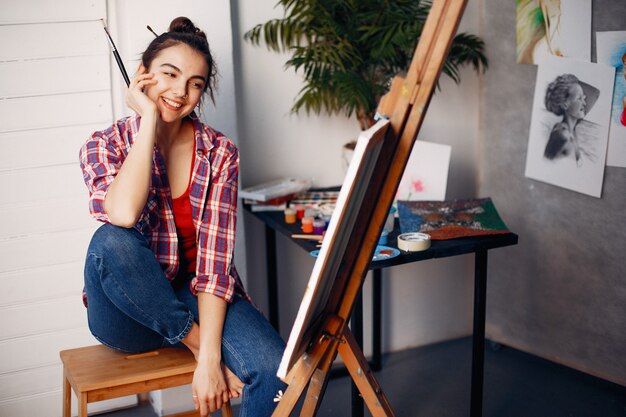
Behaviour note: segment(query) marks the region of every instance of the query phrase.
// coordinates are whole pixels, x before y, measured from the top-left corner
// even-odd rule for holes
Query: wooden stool
[[[188,349],[166,348],[140,354],[127,354],[115,351],[103,345],[92,346],[61,351],[60,356],[63,363],[64,382],[63,387],[63,417],[71,417],[71,387],[77,396],[79,408],[78,417],[87,417],[87,404],[94,402],[161,389],[190,384],[196,367],[196,360]],[[222,406],[222,416],[232,417],[230,401]],[[199,416],[199,412],[192,411],[175,415],[177,417],[186,417]]]

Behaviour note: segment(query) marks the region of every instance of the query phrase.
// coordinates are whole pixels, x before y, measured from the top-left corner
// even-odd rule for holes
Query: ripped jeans
[[[102,343],[116,350],[135,353],[171,346],[184,347],[180,341],[187,335],[194,321],[198,322],[198,300],[189,289],[189,278],[177,279],[170,283],[165,276],[145,237],[136,230],[105,224],[94,233],[88,250],[85,268],[85,288],[87,295],[89,328],[94,336]],[[233,302],[229,303],[223,329],[222,344],[222,360],[244,384],[240,413],[242,417],[270,416],[277,404],[273,401],[279,389],[285,391],[285,385],[275,376],[285,345],[282,339],[257,309],[239,296],[235,296]]]

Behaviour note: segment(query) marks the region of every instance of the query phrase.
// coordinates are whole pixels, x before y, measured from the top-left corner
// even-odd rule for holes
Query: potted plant
[[[303,73],[304,84],[292,107],[292,112],[297,113],[303,109],[307,112],[356,115],[361,129],[365,130],[374,123],[374,116],[379,100],[387,92],[392,76],[407,70],[431,6],[431,1],[409,0],[279,0],[277,4],[284,8],[284,17],[257,25],[245,34],[244,38],[257,46],[262,42],[273,51],[291,51],[291,57],[285,65]],[[455,36],[442,71],[456,82],[460,82],[460,68],[470,64],[477,73],[487,68],[487,59],[484,54],[484,42],[477,36],[461,32]]]

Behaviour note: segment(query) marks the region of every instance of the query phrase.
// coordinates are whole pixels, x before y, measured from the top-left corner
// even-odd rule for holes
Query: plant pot
[[[356,141],[352,141],[343,145],[342,150],[341,159],[342,157],[342,166],[345,174],[347,171],[351,161],[354,154],[354,150],[356,146]]]

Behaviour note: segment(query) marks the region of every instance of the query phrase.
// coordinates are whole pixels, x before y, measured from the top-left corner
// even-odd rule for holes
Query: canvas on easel
[[[355,214],[360,207],[385,135],[389,126],[388,120],[382,120],[360,135],[357,142],[352,159],[342,186],[319,253],[315,263],[288,341],[277,375],[281,378],[285,378],[288,370],[306,350],[310,336],[306,330],[315,328],[314,323],[323,319],[324,308],[328,300],[334,279],[341,264],[342,258],[347,248],[348,238],[355,226]]]
[[[467,0],[434,0],[406,77],[395,80],[384,106],[389,109],[390,121],[377,124],[363,134],[358,158],[350,166],[351,173],[340,193],[339,210],[324,241],[280,366],[279,376],[289,385],[273,415],[278,416],[289,416],[302,394],[307,392],[300,416],[313,416],[319,408],[327,382],[330,368],[337,354],[341,355],[371,414],[376,417],[394,415],[390,405],[368,366],[366,361],[347,324],[370,263],[384,223],[412,149]]]

